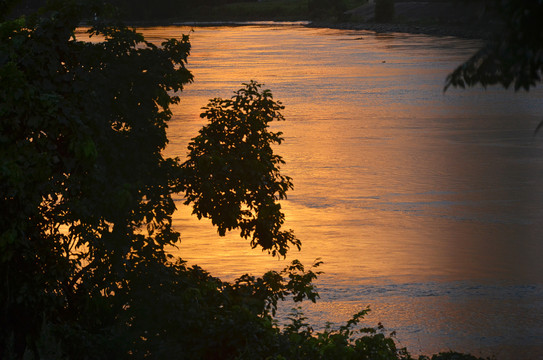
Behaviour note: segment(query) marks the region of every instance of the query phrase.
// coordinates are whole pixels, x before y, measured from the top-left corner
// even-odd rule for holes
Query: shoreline
[[[464,24],[462,25],[425,25],[398,23],[338,23],[316,22],[310,22],[306,27],[348,30],[363,30],[374,31],[377,33],[394,33],[421,34],[433,36],[451,36],[470,39],[486,40],[492,38],[493,32],[487,28],[479,27]]]
[[[392,33],[421,34],[433,36],[444,37],[450,36],[468,39],[481,40],[487,40],[492,38],[496,30],[496,26],[489,24],[475,26],[468,24],[450,25],[438,24],[430,25],[399,23],[347,22],[334,22],[299,20],[294,21],[270,20],[242,20],[204,21],[171,21],[126,21],[127,25],[135,28],[142,27],[165,26],[217,26],[215,27],[228,26],[265,25],[281,25],[281,23],[290,24],[312,28],[323,28],[343,30],[364,30],[373,31],[377,33]]]

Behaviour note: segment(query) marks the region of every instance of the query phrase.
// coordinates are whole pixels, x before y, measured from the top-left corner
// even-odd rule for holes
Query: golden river
[[[196,80],[185,88],[170,124],[167,155],[185,158],[187,145],[205,122],[198,116],[210,97],[229,97],[245,82],[253,79],[265,84],[284,105],[285,122],[272,125],[272,130],[284,132],[285,142],[275,149],[287,161],[281,172],[293,178],[295,188],[282,204],[289,228],[302,240],[302,252],[292,251],[284,261],[253,249],[235,233],[220,237],[208,221],[198,221],[178,196],[174,225],[182,234],[182,244],[172,252],[224,279],[231,280],[246,273],[260,275],[270,269],[280,269],[296,257],[308,266],[318,257],[324,261],[318,285],[322,298],[315,304],[302,305],[304,313],[318,329],[328,320],[338,325],[369,304],[373,310],[365,321],[372,326],[381,321],[388,330],[397,330],[397,339],[414,354],[451,350],[470,352],[475,355],[495,355],[500,359],[539,359],[543,351],[543,134],[534,136],[534,129],[543,118],[543,92],[540,88],[527,94],[495,88],[443,91],[446,76],[481,45],[479,41],[445,37],[307,28],[296,24],[262,24],[241,26],[156,27],[140,29],[148,39],[156,42],[190,32],[192,50],[188,66]],[[294,304],[285,303],[279,316],[284,318]]]

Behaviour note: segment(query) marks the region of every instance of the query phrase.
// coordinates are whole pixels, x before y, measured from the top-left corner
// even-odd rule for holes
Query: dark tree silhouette
[[[543,2],[536,0],[501,0],[496,2],[496,6],[501,15],[504,26],[501,31],[466,62],[453,71],[447,78],[445,89],[451,86],[458,87],[474,86],[479,84],[485,87],[491,85],[500,85],[506,88],[512,87],[516,90],[523,89],[528,90],[541,82],[543,67],[543,10]]]

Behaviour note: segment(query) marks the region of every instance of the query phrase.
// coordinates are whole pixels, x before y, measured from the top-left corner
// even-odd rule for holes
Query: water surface
[[[276,149],[287,162],[282,171],[293,178],[295,189],[283,203],[288,225],[304,243],[301,253],[293,251],[284,262],[252,249],[234,233],[221,239],[207,221],[197,221],[177,197],[178,209],[174,221],[184,240],[175,253],[225,279],[232,279],[245,273],[260,274],[271,268],[278,269],[295,257],[310,265],[319,256],[324,262],[320,279],[321,301],[303,308],[311,321],[322,327],[325,321],[342,322],[369,304],[374,310],[367,320],[371,326],[381,320],[388,329],[397,331],[400,342],[416,354],[452,349],[485,355],[494,354],[503,359],[539,359],[543,350],[543,246],[541,237],[543,213],[543,135],[533,137],[533,131],[543,115],[542,90],[528,94],[496,89],[449,90],[443,94],[444,77],[481,45],[478,41],[444,37],[306,28],[298,26],[195,27],[191,33],[192,53],[188,62],[196,81],[186,87],[170,125],[168,155],[185,157],[187,143],[204,123],[198,116],[210,97],[227,97],[251,79],[264,83],[285,106],[286,123],[274,124],[272,129],[283,131],[286,141]],[[142,33],[156,41],[190,32],[190,27],[145,28]]]

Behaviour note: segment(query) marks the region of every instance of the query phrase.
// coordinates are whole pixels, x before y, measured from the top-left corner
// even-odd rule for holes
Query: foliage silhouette
[[[179,93],[193,77],[185,67],[190,48],[189,38],[167,40],[157,47],[123,25],[104,21],[111,9],[98,1],[60,1],[52,2],[38,14],[0,23],[0,359],[307,359],[411,359],[407,351],[396,348],[393,338],[378,329],[356,328],[365,311],[338,330],[313,331],[298,314],[292,318],[291,325],[281,329],[273,318],[279,301],[288,298],[314,301],[319,297],[312,282],[316,278],[318,262],[308,269],[296,260],[282,271],[271,271],[258,278],[246,275],[229,284],[213,277],[197,266],[191,267],[167,254],[164,248],[179,241],[179,235],[172,227],[173,193],[198,188],[190,181],[201,168],[163,157],[171,105],[179,102]],[[276,237],[283,218],[277,206],[272,217],[262,211],[274,206],[292,184],[278,173],[281,158],[271,152],[268,145],[280,142],[280,134],[267,132],[267,122],[280,119],[281,106],[255,83],[249,83],[231,100],[213,100],[206,113],[212,121],[246,117],[243,136],[233,140],[229,148],[237,151],[222,154],[235,169],[236,155],[248,156],[248,164],[258,167],[255,161],[267,161],[255,174],[267,177],[267,190],[261,193],[243,175],[222,192],[245,191],[246,196],[230,199],[231,206],[253,222],[263,221],[268,228],[246,227],[254,242],[283,256],[288,244],[300,245],[297,239]],[[97,16],[98,20],[87,32],[98,41],[80,41],[74,36],[79,22]],[[238,227],[240,218],[224,220],[224,212],[201,208],[223,229]],[[215,125],[208,125],[191,149],[196,150]],[[219,201],[220,193],[199,191],[198,196]],[[224,176],[220,168],[210,167],[209,176]],[[251,146],[260,147],[262,154],[253,153]],[[241,204],[252,210],[249,215]]]
[[[175,208],[170,194],[177,190],[170,179],[178,165],[174,160],[162,158],[161,151],[166,145],[166,122],[171,115],[169,105],[180,100],[168,92],[178,92],[193,78],[184,66],[190,47],[188,39],[165,41],[160,48],[144,40],[142,36],[122,26],[98,24],[88,31],[90,36],[104,36],[106,41],[95,43],[74,40],[74,30],[85,14],[101,13],[107,9],[90,2],[78,5],[74,2],[56,1],[39,15],[2,23],[0,30],[0,116],[0,191],[2,199],[0,222],[1,236],[0,245],[1,253],[0,272],[7,283],[1,296],[2,310],[1,339],[11,339],[16,352],[24,351],[26,338],[36,338],[42,323],[54,319],[72,322],[88,329],[102,326],[95,315],[87,316],[90,307],[107,313],[114,309],[105,299],[117,296],[126,289],[126,279],[141,259],[165,260],[164,246],[176,243],[180,235],[171,228],[171,215]]]
[[[193,78],[185,66],[190,47],[188,39],[165,41],[160,48],[144,40],[142,36],[118,24],[96,23],[87,34],[104,39],[95,43],[79,41],[74,38],[76,26],[86,14],[102,16],[109,9],[89,2],[81,3],[61,1],[52,4],[37,15],[0,24],[0,146],[0,181],[2,201],[0,223],[0,272],[2,280],[0,330],[0,358],[6,358],[91,358],[165,357],[174,358],[232,358],[248,351],[258,357],[264,352],[271,352],[279,332],[271,318],[279,300],[291,295],[295,301],[318,298],[312,283],[317,274],[296,261],[283,272],[270,272],[259,278],[244,276],[232,284],[220,282],[198,267],[190,268],[166,255],[164,248],[177,242],[180,235],[171,228],[171,215],[175,208],[170,194],[185,188],[187,181],[179,177],[184,170],[176,159],[163,158],[161,151],[167,143],[165,130],[171,114],[170,105],[178,101],[178,92]],[[267,197],[262,193],[259,201],[273,202],[276,196],[282,197],[291,183],[274,168],[270,176],[283,179],[284,183]],[[267,141],[279,141],[280,134],[267,133],[260,143],[265,151]],[[263,103],[279,106],[271,101],[271,93],[266,91],[262,93]],[[270,164],[278,164],[281,158],[268,153]],[[264,218],[273,229],[275,218]]]
[[[451,86],[463,88],[467,86],[471,87],[479,84],[485,87],[491,85],[500,85],[506,88],[512,86],[516,90],[523,89],[527,91],[541,82],[543,67],[543,28],[541,20],[543,16],[543,2],[536,0],[495,0],[496,7],[500,13],[504,24],[502,31],[496,34],[495,38],[489,41],[467,61],[459,66],[447,77],[445,90]]]
[[[275,102],[269,90],[260,91],[261,85],[252,81],[236,92],[235,96],[230,99],[215,98],[204,108],[205,112],[200,116],[211,121],[200,130],[200,135],[192,140],[189,146],[188,160],[183,164],[183,177],[185,181],[186,204],[193,204],[195,214],[199,217],[209,217],[218,228],[219,234],[224,235],[226,231],[239,228],[243,238],[251,238],[251,247],[259,246],[275,255],[285,256],[290,244],[300,248],[301,244],[291,231],[280,230],[285,218],[278,200],[285,199],[287,190],[293,187],[291,179],[280,174],[280,165],[284,163],[283,159],[273,152],[272,145],[282,143],[281,132],[275,133],[268,130],[270,122],[285,120],[279,111],[284,108],[279,102]]]
[[[522,89],[528,91],[542,81],[543,65],[543,26],[541,20],[543,16],[543,2],[536,0],[495,0],[496,6],[501,15],[505,27],[494,38],[489,41],[467,61],[456,68],[446,79],[445,92],[450,86],[463,88],[476,86],[478,84],[484,87],[491,85],[500,85],[507,89],[512,85],[515,91]],[[543,119],[534,130],[534,134],[538,133],[543,126]]]

